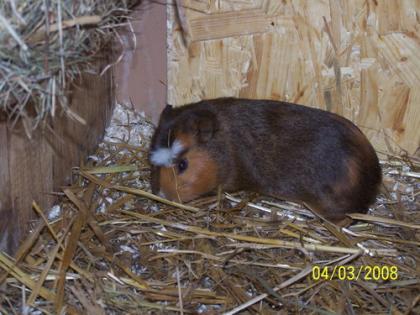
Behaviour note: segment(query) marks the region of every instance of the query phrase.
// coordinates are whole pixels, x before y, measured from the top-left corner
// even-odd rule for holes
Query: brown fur
[[[345,168],[344,176],[337,181],[333,189],[335,194],[339,196],[345,195],[352,192],[359,184],[359,161],[356,161],[353,157],[344,162]]]
[[[249,190],[283,199],[301,202],[327,219],[337,222],[343,220],[348,212],[366,212],[369,206],[375,199],[381,180],[381,171],[375,151],[361,131],[352,123],[343,117],[324,111],[295,104],[273,101],[226,98],[199,102],[174,109],[169,106],[163,112],[157,129],[152,140],[151,151],[169,147],[176,139],[184,144],[185,149],[174,163],[174,170],[153,166],[152,171],[152,188],[155,193],[161,190],[171,199],[178,200],[177,191],[183,202],[214,191],[219,184],[226,191]],[[176,163],[183,158],[189,161],[189,169],[175,177]]]
[[[160,170],[160,188],[161,190],[167,198],[181,202],[187,202],[196,198],[216,188],[217,182],[216,176],[217,172],[217,167],[214,160],[210,157],[206,151],[195,148],[193,148],[183,155],[181,157],[189,160],[189,168],[183,173],[179,174],[175,167],[162,167]]]
[[[175,139],[176,139],[181,142],[184,147],[186,148],[190,148],[196,145],[196,141],[193,135],[183,132],[178,132],[180,131],[176,132],[175,133]]]

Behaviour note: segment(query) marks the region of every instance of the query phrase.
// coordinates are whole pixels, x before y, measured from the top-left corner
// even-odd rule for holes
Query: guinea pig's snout
[[[168,199],[168,197],[165,193],[160,184],[160,170],[154,170],[154,172],[152,172],[151,181],[151,189],[153,194],[163,198]]]
[[[153,194],[158,195],[159,195],[160,189],[160,178],[159,180],[160,174],[160,168],[155,166],[152,166],[151,171],[151,189]]]
[[[166,168],[161,168],[160,176],[159,181],[159,188],[157,192],[161,197],[174,201],[178,201],[179,202],[184,201],[183,198],[180,198],[180,193],[179,189],[180,179],[173,166]]]
[[[177,202],[188,202],[212,191],[217,185],[217,165],[215,161],[205,149],[191,148],[188,151],[172,160],[172,164],[168,165],[157,167],[152,170],[152,192],[156,195]]]

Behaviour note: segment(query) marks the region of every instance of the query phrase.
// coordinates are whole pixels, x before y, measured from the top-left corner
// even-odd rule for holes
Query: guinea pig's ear
[[[173,106],[168,104],[167,104],[163,110],[161,114],[162,117],[165,116],[169,115],[172,111],[173,110]]]
[[[165,122],[169,120],[170,120],[173,110],[173,106],[167,104],[163,110],[160,115],[159,121],[159,125],[161,125]]]
[[[193,126],[194,132],[197,138],[198,142],[205,143],[212,139],[218,128],[218,123],[216,115],[212,112],[203,110],[196,114],[195,118],[193,122]]]

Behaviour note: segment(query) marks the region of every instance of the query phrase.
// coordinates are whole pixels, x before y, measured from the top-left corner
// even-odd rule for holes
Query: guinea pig
[[[177,202],[187,202],[201,196],[216,191],[219,186],[225,191],[247,190],[281,199],[302,203],[322,217],[333,222],[338,222],[344,219],[347,213],[367,211],[370,204],[374,202],[381,180],[381,169],[374,149],[362,132],[349,120],[330,112],[295,104],[270,100],[256,100],[229,98],[211,99],[175,108],[169,105],[162,112],[158,126],[152,138],[149,158],[152,169],[152,192]]]

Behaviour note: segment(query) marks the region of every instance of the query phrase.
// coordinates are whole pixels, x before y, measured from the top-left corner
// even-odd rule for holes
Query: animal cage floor
[[[32,232],[23,243],[14,259],[0,253],[0,266],[6,273],[1,274],[0,309],[1,314],[55,314],[63,307],[68,314],[237,314],[333,314],[390,313],[401,314],[420,313],[420,259],[419,162],[390,156],[382,159],[384,189],[369,213],[349,227],[341,230],[322,222],[301,206],[248,193],[227,194],[199,199],[185,206],[157,201],[149,192],[149,166],[147,162],[148,145],[153,131],[152,125],[130,109],[118,105],[104,141],[84,165],[74,169],[74,184],[64,188],[59,203],[32,225]],[[40,215],[43,211],[34,204],[34,208]]]

